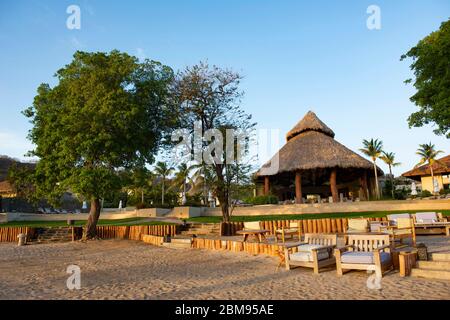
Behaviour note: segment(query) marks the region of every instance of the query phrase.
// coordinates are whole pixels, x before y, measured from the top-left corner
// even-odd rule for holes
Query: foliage
[[[18,197],[25,199],[33,204],[37,204],[40,199],[36,196],[35,187],[35,169],[31,167],[27,166],[21,166],[14,162],[10,167],[7,174],[7,180],[11,185]]]
[[[419,162],[416,166],[417,167],[422,165],[426,163],[430,165],[430,169],[432,170],[432,167],[434,163],[438,163],[444,166],[446,165],[442,163],[436,159],[439,154],[443,153],[444,152],[440,150],[436,150],[435,145],[430,142],[431,143],[425,144],[420,144],[416,154],[420,156],[421,158]]]
[[[262,196],[258,196],[245,199],[245,202],[251,204],[255,205],[274,204],[278,204],[278,197],[274,195],[260,195]]]
[[[418,91],[409,99],[419,107],[419,111],[412,113],[407,120],[410,127],[421,127],[425,124],[431,123],[435,123],[438,127],[434,130],[434,134],[443,135],[450,139],[450,72],[448,71],[450,68],[450,20],[442,23],[439,30],[432,33],[420,41],[405,54],[401,56],[401,60],[411,57],[413,61],[410,67],[414,72],[415,77],[414,86]],[[411,83],[413,79],[407,79],[404,83]]]
[[[177,107],[178,122],[179,128],[189,131],[192,136],[194,123],[201,123],[202,136],[207,130],[214,129],[219,130],[222,134],[224,145],[219,147],[227,146],[227,139],[226,130],[229,129],[243,133],[247,133],[256,126],[251,120],[251,116],[245,113],[240,107],[240,102],[243,94],[239,89],[242,76],[230,70],[221,69],[215,66],[211,67],[207,64],[202,63],[188,68],[178,74],[172,89],[174,103]],[[214,178],[212,182],[213,193],[219,200],[224,221],[228,221],[232,210],[233,184],[240,182],[237,175],[241,174],[244,162],[239,160],[236,155],[232,159],[226,158],[225,153],[221,154],[215,148],[210,154],[210,162],[214,172]],[[194,142],[194,147],[199,148],[201,152],[210,150],[206,140],[199,144]],[[234,152],[238,147],[233,138],[232,144]],[[194,158],[191,152],[187,161],[199,160]],[[245,147],[239,149],[244,154],[249,149]],[[199,164],[206,159],[200,159]]]
[[[428,190],[422,190],[421,195],[420,193],[420,197],[428,197],[432,196],[432,193]]]
[[[173,79],[172,69],[158,62],[146,60],[141,64],[136,58],[115,50],[109,53],[91,53],[76,51],[71,63],[56,72],[58,83],[52,88],[47,84],[41,84],[32,106],[25,110],[24,114],[29,117],[33,126],[28,137],[37,147],[29,153],[40,159],[36,167],[36,195],[49,195],[52,200],[69,189],[91,200],[91,217],[87,224],[88,237],[95,236],[95,225],[99,215],[99,200],[108,193],[122,188],[122,180],[118,174],[120,168],[142,167],[146,163],[153,162],[166,126],[169,111],[166,106],[169,85]]]

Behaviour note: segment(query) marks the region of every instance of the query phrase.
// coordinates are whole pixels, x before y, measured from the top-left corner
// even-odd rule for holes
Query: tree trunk
[[[379,199],[380,197],[379,192],[378,179],[377,174],[377,170],[375,160],[373,161],[374,169],[375,182],[375,186],[376,190],[375,191],[376,199]]]
[[[164,181],[165,179],[163,176],[162,185],[162,204],[164,204],[164,197],[165,189],[165,185]]]
[[[144,201],[144,191],[142,188],[141,193],[141,202],[143,205]]]
[[[269,176],[265,176],[264,179],[264,194],[265,196],[269,195],[270,191],[270,183]]]
[[[434,195],[436,194],[434,188],[434,172],[432,166],[432,165],[433,164],[429,163],[430,170],[432,181],[432,194]]]
[[[98,198],[94,198],[91,202],[90,212],[87,223],[85,228],[85,232],[83,236],[83,239],[88,240],[96,237],[96,229],[97,223],[99,219],[101,206],[100,203],[100,199]]]
[[[391,165],[389,165],[389,169],[391,178],[391,189],[392,199],[394,199],[394,184],[393,186],[394,180],[392,172]]]

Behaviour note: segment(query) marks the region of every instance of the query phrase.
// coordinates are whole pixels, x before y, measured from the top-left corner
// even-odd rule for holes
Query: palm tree
[[[192,179],[189,178],[189,174],[192,169],[192,166],[188,167],[186,163],[183,163],[178,166],[178,171],[176,175],[176,183],[178,186],[182,186],[183,192],[183,199],[185,198],[186,194],[186,184],[188,180],[192,183]]]
[[[391,152],[387,152],[383,151],[382,153],[382,157],[381,155],[380,158],[384,163],[388,165],[391,179],[391,187],[392,197],[394,200],[394,189],[393,180],[394,182],[392,171],[392,167],[395,167],[400,165],[402,163],[398,162],[395,162],[395,153]]]
[[[427,163],[430,169],[433,187],[433,193],[435,193],[434,190],[434,176],[433,167],[434,163],[437,163],[446,166],[446,165],[442,163],[438,160],[436,159],[439,154],[443,153],[443,151],[435,149],[435,145],[430,142],[429,144],[419,144],[419,150],[418,148],[416,154],[420,156],[421,158],[419,162],[415,167],[417,167]]]
[[[162,179],[162,204],[164,204],[165,187],[165,183],[166,177],[170,175],[174,169],[173,167],[168,167],[167,163],[163,162],[160,161],[159,163],[158,161],[155,167],[155,173],[161,177]]]
[[[198,178],[202,177],[203,183],[203,189],[204,205],[207,206],[208,202],[208,191],[209,187],[213,184],[215,178],[215,174],[213,169],[212,171],[212,166],[209,166],[203,162],[204,163],[198,164],[193,165],[190,167],[196,171],[193,173],[192,179],[196,181]]]
[[[383,143],[377,139],[373,139],[369,140],[364,139],[363,142],[364,148],[360,149],[361,152],[372,159],[373,163],[374,172],[376,189],[376,196],[378,200],[379,198],[379,192],[378,179],[377,172],[376,161],[380,156],[382,152],[382,147]]]

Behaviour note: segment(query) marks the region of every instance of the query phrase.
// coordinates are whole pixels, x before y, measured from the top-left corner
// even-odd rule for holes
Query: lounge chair
[[[443,217],[441,213],[431,212],[423,212],[414,214],[414,222],[415,230],[416,234],[439,234],[443,233],[449,235],[450,235],[450,222],[448,222],[446,218]]]
[[[288,236],[293,240],[294,240],[294,236],[297,235],[299,241],[301,238],[300,231],[300,227],[298,222],[290,222],[288,227],[283,227],[280,229],[276,229],[275,232],[275,242],[278,242],[280,236],[281,240],[284,244],[287,236]]]
[[[284,257],[287,270],[290,270],[292,266],[299,266],[313,268],[315,274],[318,274],[322,267],[333,265],[335,264],[335,258],[333,255],[333,250],[336,246],[337,240],[337,234],[318,234],[306,233],[304,242],[288,245],[285,246],[285,250]],[[293,252],[293,248],[297,248],[297,252]]]
[[[411,239],[411,243],[414,247],[416,243],[416,235],[415,230],[414,223],[412,218],[397,218],[395,227],[390,225],[380,229],[380,232],[385,232],[390,235],[390,240],[395,248],[397,242],[400,242],[400,246],[407,246],[403,242],[404,239],[409,238]]]
[[[354,233],[365,233],[369,232],[369,220],[367,219],[348,219],[348,226],[346,232],[347,233],[349,234]]]
[[[361,235],[351,234],[347,236],[347,244],[344,248],[335,248],[336,267],[338,276],[342,276],[345,271],[352,270],[373,270],[378,277],[382,277],[384,271],[392,269],[391,247],[389,235],[370,235],[372,234]]]

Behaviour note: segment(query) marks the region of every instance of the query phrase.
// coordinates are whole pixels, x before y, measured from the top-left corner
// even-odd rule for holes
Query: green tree
[[[382,152],[382,149],[383,143],[377,139],[373,139],[369,140],[364,139],[363,144],[364,148],[361,148],[360,151],[364,154],[372,159],[373,164],[375,181],[376,193],[376,198],[378,199],[380,198],[378,180],[376,161],[380,156]]]
[[[40,199],[36,196],[35,185],[35,170],[32,166],[22,165],[18,165],[15,161],[8,170],[6,179],[11,185],[13,189],[19,198],[23,198],[36,205]]]
[[[197,65],[187,68],[177,75],[172,91],[174,102],[178,109],[178,126],[192,133],[194,129],[194,124],[200,123],[202,136],[213,130],[221,132],[223,145],[216,147],[216,143],[220,143],[217,136],[211,137],[211,144],[215,143],[212,151],[207,138],[197,144],[194,138],[194,159],[190,158],[188,161],[194,160],[198,162],[205,160],[197,161],[195,154],[200,148],[201,154],[208,153],[208,165],[212,166],[215,174],[213,185],[214,193],[219,200],[224,222],[230,221],[231,184],[237,171],[232,169],[232,165],[236,163],[236,152],[231,160],[226,156],[226,152],[222,152],[218,149],[225,150],[224,146],[234,146],[235,150],[237,143],[234,138],[227,143],[227,129],[247,134],[257,124],[251,121],[252,117],[241,109],[240,102],[243,94],[239,89],[242,76],[235,72],[214,66],[210,67],[207,63],[202,62]],[[248,149],[240,148],[244,153]]]
[[[159,161],[156,165],[154,169],[155,173],[160,176],[162,185],[161,200],[161,202],[164,206],[165,186],[166,178],[173,172],[174,168],[167,165],[167,163]]]
[[[105,194],[122,188],[122,181],[118,175],[118,170],[137,167],[154,161],[154,156],[159,146],[169,112],[166,106],[168,87],[173,79],[173,73],[170,68],[154,61],[147,60],[141,63],[136,58],[115,50],[108,53],[90,53],[78,51],[74,54],[72,62],[56,72],[57,84],[52,88],[47,84],[41,84],[32,106],[25,110],[24,114],[29,117],[33,126],[28,137],[37,146],[30,154],[38,157],[39,161],[36,167],[36,190],[38,194],[56,196],[69,189],[91,200],[91,208],[84,235],[88,239],[96,236],[96,225],[100,215],[100,201]]]
[[[181,188],[183,196],[183,201],[186,199],[186,185],[189,181],[193,187],[193,180],[189,177],[190,173],[193,168],[192,166],[189,166],[185,163],[183,163],[179,165],[177,169],[177,173],[175,175],[175,182],[174,186],[182,187]],[[183,202],[182,205],[186,204]]]
[[[391,152],[387,152],[383,151],[381,156],[380,157],[380,158],[389,168],[391,184],[391,192],[393,200],[394,198],[394,178],[392,172],[392,167],[395,167],[400,165],[402,163],[398,162],[395,162],[395,153]]]
[[[444,152],[440,150],[436,150],[435,145],[430,142],[429,144],[420,144],[418,149],[417,150],[416,154],[420,156],[421,158],[419,162],[415,167],[416,167],[420,166],[424,164],[428,164],[429,167],[433,185],[433,194],[434,192],[434,175],[433,166],[436,162],[437,163],[443,166],[447,166],[436,158],[440,154]]]
[[[450,20],[442,23],[439,30],[432,33],[420,41],[405,54],[401,56],[401,60],[412,57],[413,61],[409,68],[414,71],[415,79],[414,86],[418,91],[409,99],[419,107],[419,111],[412,113],[408,119],[409,126],[420,127],[431,122],[435,123],[438,128],[434,130],[434,134],[443,135],[450,139],[450,36]],[[411,83],[413,79],[407,79],[404,83]]]

